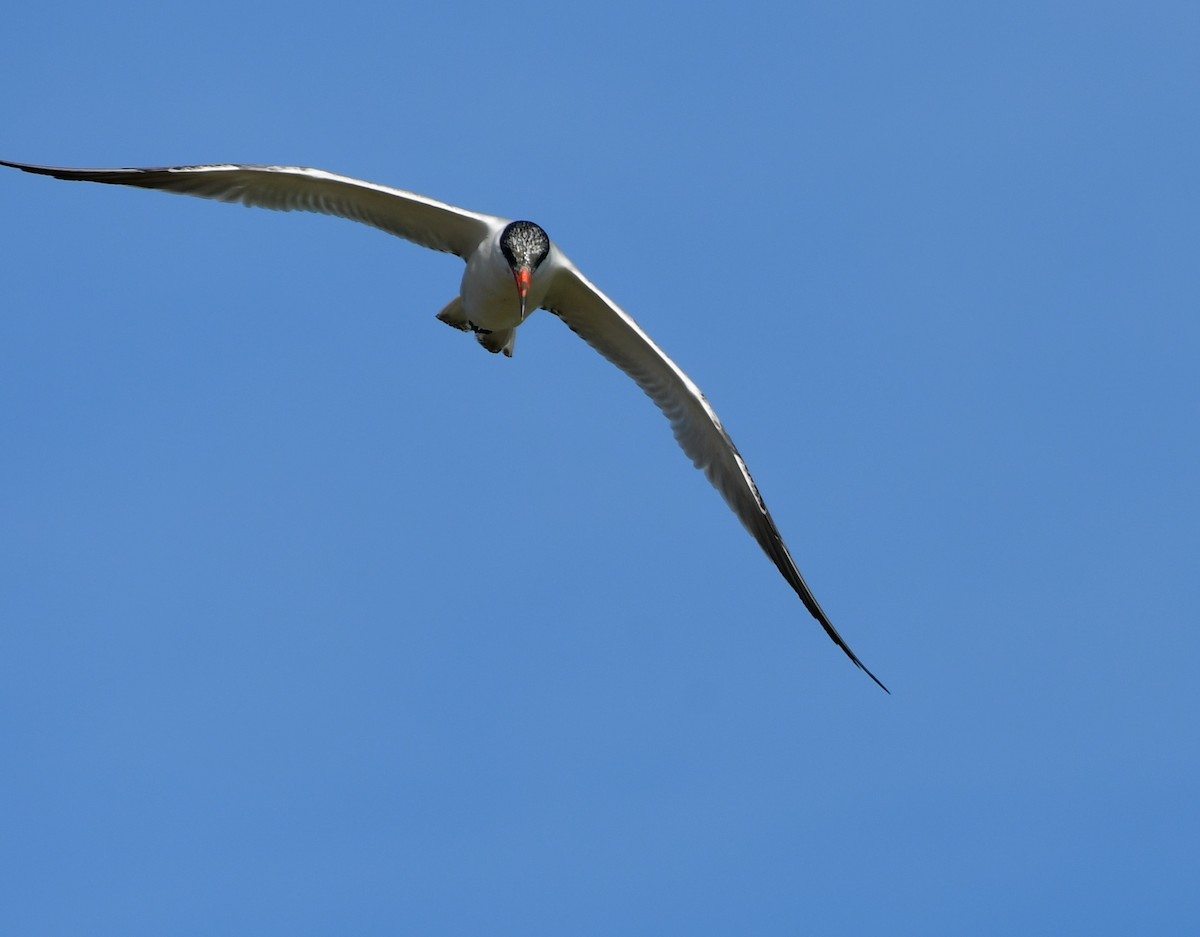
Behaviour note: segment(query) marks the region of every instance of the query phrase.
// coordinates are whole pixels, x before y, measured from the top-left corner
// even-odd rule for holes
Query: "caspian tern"
[[[59,179],[134,186],[276,210],[317,212],[362,222],[430,249],[453,253],[467,262],[459,293],[436,317],[459,330],[471,331],[487,350],[512,355],[517,329],[535,309],[546,308],[636,382],[666,416],[682,449],[708,478],[835,644],[885,692],[890,692],[858,658],[828,619],[792,558],[738,450],[700,390],[623,310],[592,284],[536,224],[472,212],[413,193],[309,168],[244,165],[209,165],[162,168],[71,169],[0,161],[2,165]]]

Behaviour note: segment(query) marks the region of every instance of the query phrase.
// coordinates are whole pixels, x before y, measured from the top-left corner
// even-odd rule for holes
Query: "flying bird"
[[[367,224],[425,247],[457,255],[467,263],[458,294],[436,316],[444,323],[472,334],[490,352],[512,356],[517,329],[535,309],[545,308],[636,382],[666,416],[682,449],[709,479],[833,642],[886,693],[888,689],[860,660],[831,623],[792,558],[743,459],[702,392],[620,307],[594,286],[536,224],[461,209],[418,194],[310,168],[244,165],[208,165],[155,168],[72,169],[0,161],[2,165],[59,179],[134,186],[275,210],[323,213]]]

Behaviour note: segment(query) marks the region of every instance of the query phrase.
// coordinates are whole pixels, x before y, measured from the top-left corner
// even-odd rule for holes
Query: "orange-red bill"
[[[532,271],[526,268],[519,268],[514,272],[514,276],[520,297],[524,300],[527,296],[531,285],[532,277]]]
[[[522,321],[526,313],[526,301],[531,286],[532,278],[532,271],[524,266],[514,271],[514,277],[517,287],[520,300],[520,317]]]

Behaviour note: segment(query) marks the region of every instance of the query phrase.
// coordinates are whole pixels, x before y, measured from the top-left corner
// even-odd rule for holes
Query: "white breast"
[[[463,275],[460,291],[466,316],[478,328],[492,330],[511,329],[521,324],[519,299],[513,273],[499,246],[498,236],[493,235],[486,239],[470,257]],[[542,305],[558,265],[555,248],[551,247],[550,253],[534,273],[526,305],[526,316]]]

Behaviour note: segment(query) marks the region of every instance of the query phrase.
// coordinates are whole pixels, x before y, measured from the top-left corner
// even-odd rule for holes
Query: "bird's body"
[[[440,319],[455,327],[474,331],[482,344],[491,351],[502,351],[511,358],[516,330],[530,311],[542,307],[558,271],[558,252],[540,228],[530,222],[500,223],[494,225],[468,258],[458,297],[438,315]],[[531,270],[524,302],[514,287],[513,265],[504,249],[506,232],[509,239],[519,250],[524,240],[544,244],[544,252],[537,255],[538,276],[533,276]]]
[[[461,282],[459,298],[466,316],[476,327],[492,331],[515,330],[522,322],[519,298],[513,286],[513,279],[508,262],[499,248],[498,232],[491,232],[469,257]],[[530,294],[530,309],[537,309],[544,300],[549,281],[547,277],[537,277],[537,291]]]
[[[485,349],[512,356],[517,331],[534,309],[547,308],[638,384],[668,418],[680,446],[716,488],[832,640],[881,687],[887,688],[864,666],[830,622],[796,566],[742,458],[701,391],[616,304],[591,284],[536,224],[468,211],[412,193],[310,168],[229,165],[193,166],[156,169],[66,169],[0,161],[2,165],[62,179],[137,186],[284,211],[299,210],[335,215],[368,224],[431,249],[455,253],[467,262],[459,292],[437,316],[455,328],[473,332]]]

